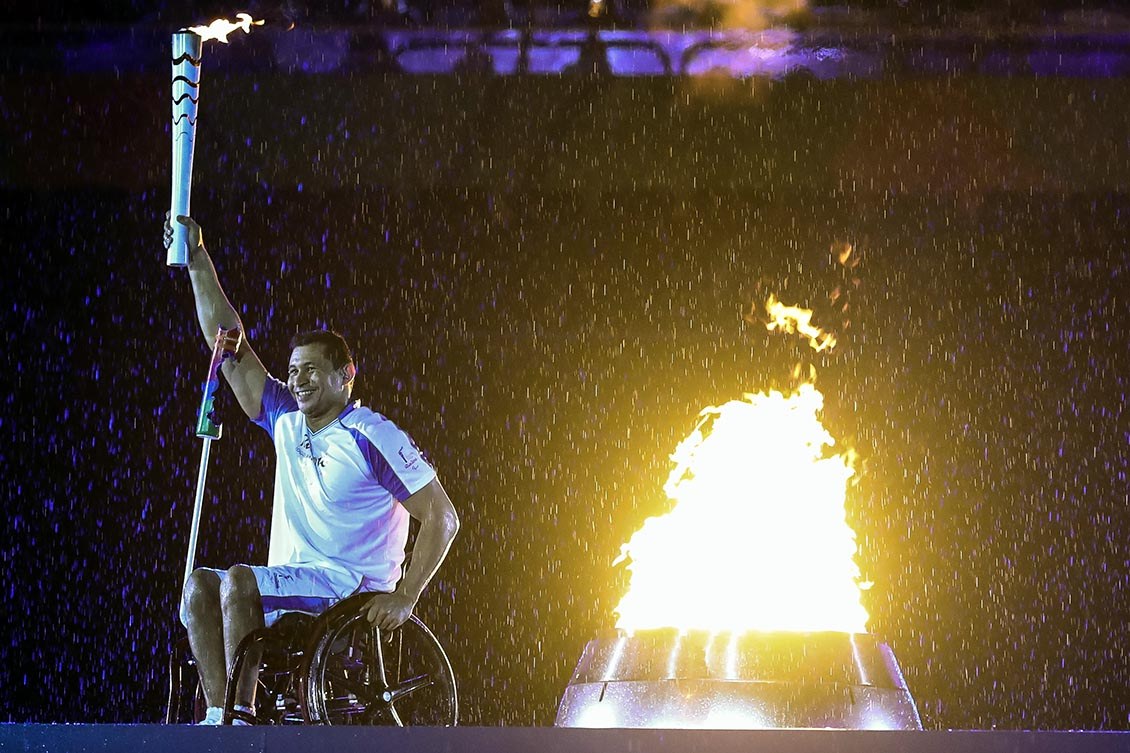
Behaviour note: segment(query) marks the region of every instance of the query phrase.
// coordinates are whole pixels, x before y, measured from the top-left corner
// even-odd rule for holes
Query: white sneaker
[[[219,707],[208,707],[204,719],[196,723],[197,726],[221,726],[223,723],[223,709]],[[232,720],[231,726],[252,726],[249,722],[237,718]],[[253,710],[247,707],[237,706],[236,709],[248,713],[253,713]]]
[[[197,726],[217,726],[222,724],[223,716],[223,709],[219,707],[210,707],[207,708],[205,717],[201,721],[197,722]]]

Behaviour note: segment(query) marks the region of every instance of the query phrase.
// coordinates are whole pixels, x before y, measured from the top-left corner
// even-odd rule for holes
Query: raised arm
[[[207,345],[211,348],[219,328],[231,329],[237,326],[244,335],[236,358],[224,360],[223,372],[243,411],[252,419],[257,418],[261,410],[262,396],[267,373],[261,361],[251,347],[242,321],[221,287],[215,268],[204,246],[201,228],[190,217],[180,216],[176,219],[188,229],[189,258],[188,269],[193,291],[198,322]],[[166,213],[165,230],[166,248],[171,241],[173,231]]]
[[[437,478],[402,502],[410,514],[420,522],[410,564],[394,593],[375,595],[365,607],[369,621],[384,630],[394,629],[408,619],[426,586],[441,565],[459,528],[459,520],[451,500]]]

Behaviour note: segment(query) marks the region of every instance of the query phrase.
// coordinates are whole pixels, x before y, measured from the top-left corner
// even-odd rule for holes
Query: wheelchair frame
[[[415,615],[394,631],[383,631],[370,625],[361,608],[373,595],[363,592],[342,600],[318,617],[297,612],[284,615],[272,626],[253,631],[241,641],[229,675],[224,710],[224,725],[237,719],[253,724],[360,724],[454,726],[458,721],[458,693],[450,663],[439,641]],[[170,655],[170,681],[166,723],[179,723],[184,702],[186,671],[196,672],[184,638]],[[255,714],[234,710],[234,680],[243,670],[251,650],[262,650]],[[193,716],[196,721],[203,717],[204,701],[198,678],[193,699]]]

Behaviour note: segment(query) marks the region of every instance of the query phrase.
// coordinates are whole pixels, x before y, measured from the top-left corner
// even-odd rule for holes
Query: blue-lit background
[[[222,277],[268,367],[281,371],[294,330],[332,325],[353,343],[361,370],[356,395],[407,428],[434,459],[464,521],[461,535],[419,609],[450,650],[468,724],[547,725],[584,642],[609,624],[625,578],[610,562],[645,517],[663,512],[667,456],[703,407],[785,382],[800,353],[742,319],[750,304],[773,291],[842,329],[840,352],[817,362],[829,429],[863,456],[863,475],[850,500],[874,631],[891,641],[929,728],[1127,728],[1128,442],[1127,230],[1130,225],[1130,86],[1125,79],[1130,37],[1118,23],[1057,17],[1059,33],[989,34],[915,27],[899,36],[857,29],[646,33],[609,27],[479,33],[400,26],[266,28],[205,52],[193,208]],[[0,425],[8,531],[3,538],[0,721],[155,721],[160,717],[199,451],[193,424],[209,353],[197,331],[186,274],[166,268],[159,237],[168,195],[168,20],[159,14],[128,26],[7,26],[0,80],[0,184],[7,381]],[[213,566],[265,559],[273,461],[268,437],[229,409],[224,438],[213,447],[199,562]],[[863,255],[845,324],[826,296],[844,280],[828,249],[847,240]],[[746,580],[772,574],[735,573],[734,599]]]

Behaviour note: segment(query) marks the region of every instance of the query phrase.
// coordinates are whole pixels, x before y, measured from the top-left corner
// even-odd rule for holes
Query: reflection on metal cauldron
[[[603,635],[588,643],[560,703],[555,725],[569,727],[758,729],[763,728],[922,729],[920,717],[890,647],[869,634],[834,632],[802,633],[778,632],[714,633],[665,629]]]

